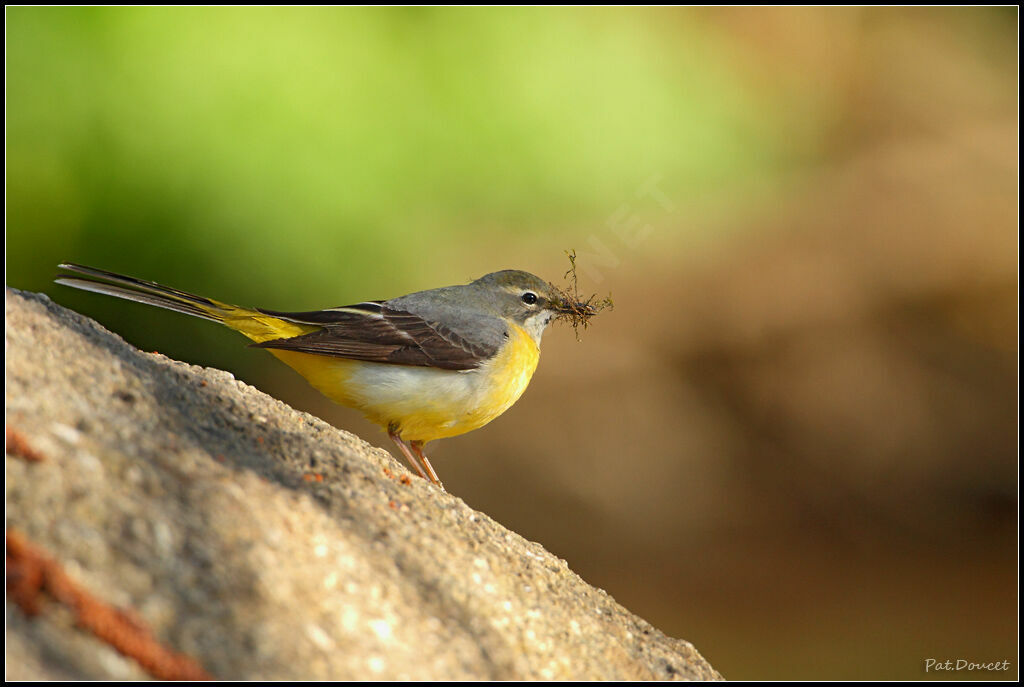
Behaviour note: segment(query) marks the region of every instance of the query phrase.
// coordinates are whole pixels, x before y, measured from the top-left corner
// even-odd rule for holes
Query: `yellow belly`
[[[507,410],[524,392],[538,364],[539,348],[526,331],[511,324],[510,339],[496,356],[476,369],[463,371],[442,370],[434,368],[376,363],[271,349],[272,353],[304,377],[316,388],[337,403],[360,410],[372,421],[386,428],[395,428],[402,439],[425,442],[469,432],[486,424]]]

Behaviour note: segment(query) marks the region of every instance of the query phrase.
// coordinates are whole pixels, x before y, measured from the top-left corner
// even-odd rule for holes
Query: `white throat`
[[[525,320],[523,327],[539,347],[544,331],[554,317],[554,313],[547,310],[542,310],[531,316]]]

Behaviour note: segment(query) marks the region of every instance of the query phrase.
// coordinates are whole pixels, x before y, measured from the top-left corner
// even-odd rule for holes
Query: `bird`
[[[597,309],[530,273],[516,269],[493,272],[469,283],[420,291],[398,297],[312,311],[290,312],[237,306],[118,273],[72,263],[60,263],[55,283],[158,307],[223,324],[251,339],[250,346],[267,349],[332,401],[357,410],[384,429],[418,475],[445,490],[423,447],[429,442],[462,434],[486,425],[511,407],[525,391],[539,363],[541,336],[552,321],[563,317],[576,324],[595,314]]]

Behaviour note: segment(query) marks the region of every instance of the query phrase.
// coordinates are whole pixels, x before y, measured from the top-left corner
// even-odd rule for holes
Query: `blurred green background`
[[[728,679],[894,679],[1015,677],[1017,673],[1017,8],[767,9],[403,8],[15,8],[7,9],[7,285],[39,292],[93,317],[141,348],[228,371],[278,397],[384,447],[381,431],[321,398],[287,368],[212,324],[52,285],[58,261],[74,261],[127,273],[239,304],[286,310],[321,308],[469,280],[496,269],[523,268],[559,282],[571,248],[579,255],[581,289],[616,298],[578,343],[564,326],[548,332],[541,366],[529,391],[509,413],[479,432],[438,443],[430,455],[449,488],[467,502],[567,559],[581,575],[669,634],[689,639]],[[1012,674],[924,674],[926,658],[1011,662]]]

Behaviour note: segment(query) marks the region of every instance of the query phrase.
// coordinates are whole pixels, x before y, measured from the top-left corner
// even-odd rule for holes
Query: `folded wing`
[[[482,323],[479,329],[488,333],[473,340],[430,318],[390,307],[384,302],[366,302],[350,306],[311,312],[282,312],[259,309],[262,313],[293,322],[321,326],[320,330],[295,337],[278,339],[252,344],[257,347],[285,350],[383,363],[432,367],[451,370],[471,370],[497,353],[503,333],[495,337],[495,330],[504,327],[500,320]]]

